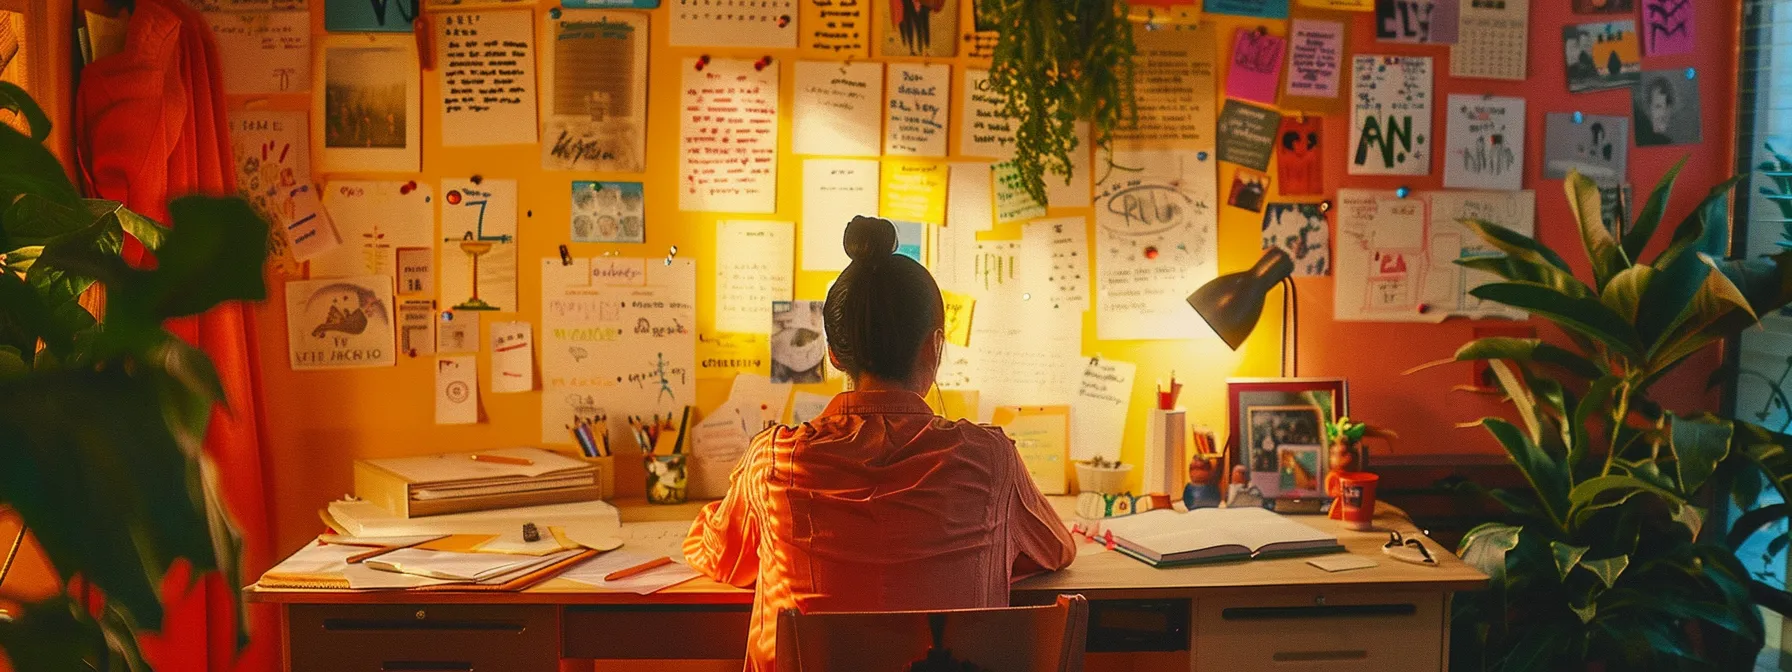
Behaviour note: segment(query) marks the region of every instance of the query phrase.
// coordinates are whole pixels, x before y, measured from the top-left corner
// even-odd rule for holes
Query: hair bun
[[[854,261],[874,259],[888,256],[895,253],[897,246],[896,232],[892,223],[884,219],[862,216],[856,216],[846,227],[843,238],[845,252]]]

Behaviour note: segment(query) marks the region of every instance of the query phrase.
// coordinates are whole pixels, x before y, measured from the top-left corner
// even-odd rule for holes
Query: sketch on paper
[[[513,311],[517,309],[517,289],[518,261],[515,235],[517,231],[517,182],[513,180],[470,180],[444,179],[442,183],[443,196],[440,250],[442,271],[440,299],[454,310]]]
[[[1636,86],[1639,80],[1641,51],[1634,20],[1564,26],[1562,32],[1569,90],[1576,93]]]
[[[574,242],[623,243],[645,243],[645,216],[643,184],[638,182],[609,182],[573,181],[571,188],[571,232]]]
[[[1516,190],[1522,188],[1523,150],[1525,143],[1525,100],[1521,98],[1463,95],[1450,95],[1446,109],[1446,152],[1444,183],[1449,188]]]
[[[827,355],[823,309],[824,301],[776,301],[772,303],[771,380],[775,383],[821,383],[824,379],[824,365]]]
[[[1335,318],[1344,321],[1415,322],[1436,323],[1450,316],[1523,319],[1525,314],[1499,304],[1479,300],[1469,291],[1498,277],[1459,266],[1456,260],[1500,254],[1462,224],[1463,219],[1489,222],[1529,236],[1535,228],[1535,195],[1530,191],[1498,192],[1438,191],[1398,198],[1391,192],[1339,190],[1336,202],[1338,237],[1334,251],[1337,289],[1334,299]]]
[[[1355,175],[1426,175],[1430,173],[1432,137],[1432,59],[1427,57],[1383,56],[1361,55],[1353,60],[1353,110],[1349,173]]]
[[[1694,46],[1692,28],[1694,19],[1693,0],[1643,0],[1642,19],[1646,52],[1651,56],[1658,56],[1690,53]]]
[[[295,280],[288,283],[286,288],[290,365],[295,370],[306,370],[384,366],[395,364],[395,320],[391,280],[388,276],[364,276],[325,280]]]
[[[1330,232],[1325,214],[1318,204],[1270,203],[1266,208],[1262,222],[1261,250],[1280,249],[1288,254],[1294,262],[1296,276],[1324,276],[1330,274]]]
[[[541,163],[544,170],[638,172],[643,169],[645,148],[648,15],[642,13],[562,10],[560,19],[549,19],[547,33],[552,39],[542,51],[538,107],[541,113]]]

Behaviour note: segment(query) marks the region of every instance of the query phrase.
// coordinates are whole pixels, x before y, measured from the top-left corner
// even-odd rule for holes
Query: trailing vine
[[[1108,146],[1116,129],[1132,125],[1136,119],[1133,101],[1133,59],[1135,48],[1126,0],[981,0],[992,12],[998,35],[992,56],[990,82],[993,92],[1006,100],[1004,112],[1015,125],[1014,164],[1026,190],[1040,203],[1046,203],[1044,175],[1048,172],[1070,179],[1070,153],[1078,148],[1075,123],[1080,119],[1091,121],[1091,140],[1099,147]]]

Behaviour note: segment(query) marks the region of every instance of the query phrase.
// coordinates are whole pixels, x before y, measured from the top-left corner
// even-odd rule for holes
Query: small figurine
[[[1226,500],[1226,508],[1255,507],[1263,507],[1263,499],[1260,490],[1249,483],[1249,471],[1245,465],[1240,464],[1233,467]]]
[[[1217,475],[1215,459],[1196,456],[1190,463],[1188,467],[1189,482],[1183,488],[1182,503],[1188,510],[1217,507],[1221,501],[1221,494],[1216,482]]]
[[[1336,505],[1336,501],[1342,494],[1342,474],[1361,470],[1364,447],[1361,442],[1368,437],[1380,438],[1389,442],[1390,448],[1397,435],[1391,431],[1371,428],[1365,423],[1355,422],[1346,417],[1325,425],[1326,434],[1331,440],[1328,472],[1324,481],[1325,494],[1334,501],[1328,517],[1341,521],[1343,513],[1341,506]]]

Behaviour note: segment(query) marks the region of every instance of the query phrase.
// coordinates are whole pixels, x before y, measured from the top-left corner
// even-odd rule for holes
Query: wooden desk
[[[1443,670],[1447,665],[1450,596],[1453,592],[1481,589],[1487,577],[1434,544],[1428,544],[1441,565],[1430,568],[1394,561],[1378,551],[1386,532],[1353,532],[1317,515],[1300,521],[1336,531],[1349,551],[1380,562],[1376,567],[1328,574],[1298,557],[1158,570],[1114,552],[1089,548],[1065,571],[1024,579],[1013,586],[1014,604],[1050,603],[1058,593],[1080,593],[1092,600],[1091,651],[1185,649],[1190,671],[1299,670]],[[558,579],[521,593],[426,593],[248,589],[248,600],[282,605],[286,665],[295,672],[351,670],[475,670],[556,671],[561,659],[652,660],[741,660],[752,593],[701,578],[648,596],[600,590]],[[621,503],[624,522],[690,519],[697,506],[658,507]],[[1382,529],[1413,530],[1403,515],[1393,510],[1377,520]],[[1060,513],[1070,514],[1070,498],[1057,498]],[[1170,639],[1139,634],[1172,632]]]

